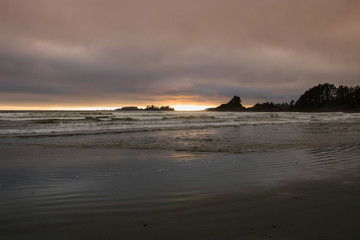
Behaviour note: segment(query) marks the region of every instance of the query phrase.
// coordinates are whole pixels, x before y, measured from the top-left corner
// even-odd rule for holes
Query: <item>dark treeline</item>
[[[116,109],[115,111],[147,111],[174,111],[174,108],[173,108],[169,106],[163,106],[149,105],[144,109],[132,106],[130,107],[124,107],[120,109]]]
[[[144,110],[160,111],[174,111],[174,108],[172,108],[169,106],[161,106],[161,107],[153,105],[151,105],[147,106]]]
[[[320,84],[308,90],[303,94],[300,97],[296,102],[293,100],[289,103],[275,104],[271,102],[262,103],[258,103],[253,106],[254,107],[246,108],[242,106],[240,97],[236,96],[227,104],[223,104],[216,108],[208,109],[210,111],[275,111],[299,111],[312,112],[316,111],[318,112],[335,111],[356,112],[360,112],[360,86],[353,87],[343,86],[336,87],[332,84],[326,83],[324,84]]]
[[[302,111],[349,111],[360,110],[360,86],[353,87],[343,86],[336,87],[332,84],[325,83],[327,84],[320,84],[317,86],[310,89],[303,94],[295,104],[295,108]]]
[[[253,107],[247,108],[247,110],[256,111],[293,111],[294,109],[294,101],[291,101],[291,103],[281,103],[275,104],[271,102],[259,103],[255,104]]]

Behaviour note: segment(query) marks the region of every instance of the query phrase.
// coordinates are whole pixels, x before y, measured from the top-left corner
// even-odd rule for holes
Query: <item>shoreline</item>
[[[116,238],[139,239],[279,239],[353,239],[359,238],[358,225],[360,218],[360,183],[358,177],[349,183],[349,178],[341,179],[295,182],[279,187],[265,190],[259,193],[231,193],[216,195],[212,195],[198,199],[193,199],[176,202],[161,203],[156,204],[149,202],[151,208],[145,208],[141,205],[133,204],[131,208],[118,204],[82,207],[71,211],[67,210],[57,214],[31,215],[31,219],[24,219],[22,223],[16,220],[12,221],[1,219],[0,234],[7,239],[16,239],[31,238],[44,239],[48,238],[57,239],[93,239]]]
[[[0,185],[0,236],[7,239],[118,239],[277,239],[357,239],[360,235],[358,231],[360,197],[359,126],[356,120],[341,121],[341,116],[333,116],[340,118],[330,122],[325,119],[307,124],[270,125],[252,125],[206,129],[183,129],[179,130],[79,136],[34,137],[27,138],[17,137],[1,138]],[[199,118],[190,118],[193,122]]]

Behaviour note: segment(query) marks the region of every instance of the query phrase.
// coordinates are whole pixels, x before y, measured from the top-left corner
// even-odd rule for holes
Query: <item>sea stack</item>
[[[245,110],[245,108],[241,103],[241,98],[239,96],[235,96],[226,104],[222,104],[219,106],[213,109],[210,110],[212,111],[240,111]]]

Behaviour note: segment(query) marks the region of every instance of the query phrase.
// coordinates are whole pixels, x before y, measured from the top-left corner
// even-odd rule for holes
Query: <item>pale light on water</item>
[[[95,239],[119,237],[147,239],[147,233],[142,231],[145,226],[156,238],[183,239],[202,239],[203,233],[199,229],[207,229],[208,236],[217,236],[221,239],[235,239],[241,237],[252,239],[264,238],[263,233],[249,235],[255,227],[272,229],[274,218],[284,228],[293,226],[297,235],[309,239],[330,226],[334,237],[338,232],[325,213],[329,211],[357,222],[359,215],[353,210],[360,199],[356,189],[360,187],[360,115],[347,113],[237,113],[215,112],[140,112],[83,111],[79,112],[0,112],[0,210],[0,236],[10,239],[37,238],[41,236],[74,239]],[[307,216],[325,223],[316,225],[321,231],[307,224]],[[345,228],[351,237],[356,236],[357,228],[349,223]],[[293,221],[293,211],[305,220]],[[272,213],[272,209],[283,211],[282,215]],[[188,233],[176,234],[180,229],[187,229]],[[308,233],[297,226],[307,226]],[[285,231],[282,239],[290,239]],[[335,221],[338,227],[344,222]],[[259,215],[251,215],[257,209]],[[298,205],[304,197],[305,203]],[[329,207],[322,210],[323,205]],[[315,203],[309,200],[315,198]]]
[[[177,111],[198,111],[205,110],[205,109],[213,107],[214,106],[198,105],[173,105],[174,109]]]

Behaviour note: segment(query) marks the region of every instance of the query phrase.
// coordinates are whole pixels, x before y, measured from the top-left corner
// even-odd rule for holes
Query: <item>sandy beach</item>
[[[74,1],[48,0],[0,0],[0,240],[265,240],[360,240],[360,0],[320,0],[312,1],[290,0],[197,0],[193,1],[175,0],[78,0]]]
[[[360,218],[360,180],[357,169],[332,177],[315,171],[308,175],[301,174],[301,170],[293,170],[299,168],[307,168],[306,162],[294,162],[281,170],[287,174],[265,173],[271,169],[259,164],[256,169],[251,169],[233,154],[219,154],[215,155],[189,154],[175,157],[166,151],[101,149],[57,148],[29,147],[16,149],[2,147],[1,151],[10,163],[5,170],[3,161],[2,170],[0,233],[3,239],[114,239],[286,239],[354,239],[359,236],[358,225]],[[247,159],[258,158],[263,155],[249,154]],[[290,177],[289,172],[297,172],[298,176]],[[276,159],[282,154],[277,152]],[[223,166],[217,166],[221,162]]]
[[[277,114],[267,113],[245,114],[201,113],[138,114],[126,115],[126,122],[111,120],[122,116],[106,114],[108,121],[90,120],[79,113],[45,113],[30,115],[19,115],[2,122],[0,174],[0,239],[245,239],[355,239],[359,237],[360,207],[360,140],[358,114]],[[62,125],[54,120],[55,114],[61,115]]]

